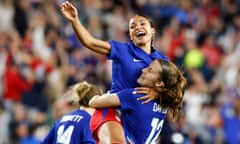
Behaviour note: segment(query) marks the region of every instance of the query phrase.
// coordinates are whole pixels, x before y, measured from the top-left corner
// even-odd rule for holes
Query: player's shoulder
[[[159,58],[164,60],[169,61],[169,57],[165,55],[160,51],[157,49],[153,48],[153,55],[155,58]]]
[[[113,47],[119,47],[123,48],[126,47],[131,47],[132,43],[130,42],[122,42],[114,40],[110,40],[109,42],[112,48]]]
[[[126,95],[133,94],[134,90],[134,88],[126,88],[128,89],[124,89],[118,92],[118,95]]]
[[[69,115],[77,115],[88,116],[89,118],[90,114],[86,111],[81,109],[77,109],[73,111],[68,114]]]

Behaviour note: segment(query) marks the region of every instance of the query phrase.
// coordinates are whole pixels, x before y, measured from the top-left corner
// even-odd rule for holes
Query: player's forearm
[[[95,96],[91,98],[89,102],[89,106],[95,108],[102,108],[98,106],[100,105],[99,104],[98,100],[100,96]]]
[[[77,37],[83,45],[89,47],[90,49],[92,39],[93,39],[91,35],[81,23],[79,19],[77,17],[75,20],[71,22],[73,29]]]
[[[89,102],[89,106],[95,108],[104,108],[111,107],[115,107],[120,105],[120,103],[119,99],[117,95],[106,94],[102,96],[94,96]]]
[[[91,50],[101,54],[109,54],[110,48],[110,44],[107,43],[109,42],[105,42],[101,40],[94,38],[81,23],[79,19],[78,18],[76,19],[75,20],[71,22],[73,29],[76,35],[79,40],[83,45]]]

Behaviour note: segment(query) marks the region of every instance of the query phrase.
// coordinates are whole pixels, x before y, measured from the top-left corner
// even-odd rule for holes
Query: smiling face
[[[155,28],[154,30],[153,26],[148,19],[142,16],[137,15],[130,20],[129,25],[129,32],[130,38],[136,46],[141,46],[151,44],[152,38],[155,32]]]
[[[156,83],[160,82],[160,76],[162,69],[162,67],[160,63],[156,60],[154,60],[150,65],[142,70],[142,74],[140,76],[137,80],[138,84],[142,86],[151,87],[155,87],[156,85]]]

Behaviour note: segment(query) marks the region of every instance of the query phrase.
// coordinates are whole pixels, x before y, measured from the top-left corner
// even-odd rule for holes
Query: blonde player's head
[[[91,84],[85,81],[81,82],[80,82],[72,86],[65,92],[63,96],[65,100],[71,104],[80,104],[78,105],[88,107],[88,103],[91,98],[95,95],[102,95],[103,92],[102,91],[100,88],[93,84]]]

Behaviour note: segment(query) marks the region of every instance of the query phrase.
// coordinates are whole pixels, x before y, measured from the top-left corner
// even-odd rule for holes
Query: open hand
[[[144,104],[150,102],[150,101],[155,99],[159,97],[158,93],[152,89],[151,88],[143,87],[139,87],[135,88],[135,90],[133,94],[146,94],[143,96],[138,98],[137,100],[146,100],[141,103]]]
[[[72,22],[78,18],[78,12],[76,8],[73,4],[68,1],[66,1],[62,3],[60,7],[61,7],[61,11],[64,16],[68,21]]]

